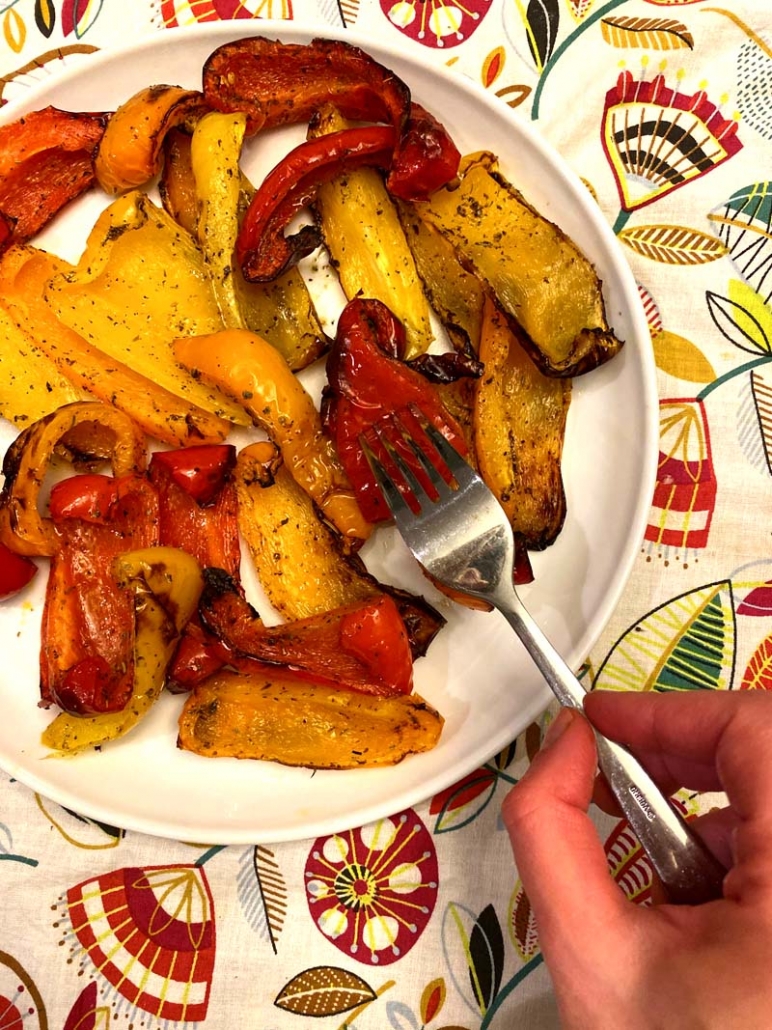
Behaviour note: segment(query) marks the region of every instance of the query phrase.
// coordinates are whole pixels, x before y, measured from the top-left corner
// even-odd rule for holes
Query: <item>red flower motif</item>
[[[615,87],[606,93],[601,136],[604,149],[615,176],[621,204],[626,212],[648,204],[705,174],[738,152],[743,147],[737,135],[737,122],[725,118],[702,90],[692,95],[683,94],[666,86],[663,75],[657,75],[650,81],[634,79],[629,71],[620,73]]]
[[[244,0],[161,0],[161,15],[164,26],[168,28],[208,22],[258,18],[293,19],[292,0]]]
[[[193,865],[176,865],[171,867],[125,868],[99,875],[72,888],[66,893],[66,904],[74,933],[80,945],[101,974],[124,999],[162,1020],[195,1022],[204,1019],[207,1012],[215,954],[215,933],[212,898],[203,870]]]
[[[380,0],[381,9],[388,20],[403,34],[427,47],[441,49],[457,46],[471,36],[485,18],[491,5],[490,0],[466,0],[462,3],[444,2],[440,0]]]
[[[429,921],[435,905],[438,887],[438,869],[436,853],[431,835],[414,811],[408,810],[390,818],[382,819],[358,829],[317,839],[310,850],[305,869],[306,891],[311,915],[319,929],[342,952],[366,964],[385,965],[404,957],[418,940]]]

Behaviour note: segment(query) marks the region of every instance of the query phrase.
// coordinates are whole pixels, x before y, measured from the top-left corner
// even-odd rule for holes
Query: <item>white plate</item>
[[[66,760],[47,758],[38,737],[52,715],[37,708],[39,628],[44,584],[40,575],[33,591],[0,606],[0,708],[0,764],[8,773],[48,797],[87,816],[152,834],[217,843],[275,842],[319,835],[358,825],[417,804],[479,766],[504,747],[546,707],[551,695],[518,641],[498,614],[473,613],[439,600],[449,623],[415,669],[415,688],[445,715],[446,725],[438,748],[387,769],[319,773],[258,762],[201,758],[175,749],[176,718],[182,700],[167,695],[131,736],[101,752]],[[503,104],[457,74],[422,65],[419,58],[344,33],[408,82],[415,98],[441,118],[463,151],[489,148],[499,154],[503,171],[543,213],[559,224],[587,252],[603,280],[609,320],[627,345],[609,365],[575,381],[564,462],[569,517],[557,544],[534,558],[536,581],[521,593],[546,633],[575,667],[584,659],[616,606],[643,535],[655,470],[657,397],[648,332],[634,281],[613,235],[586,189],[536,133]],[[166,31],[128,49],[97,54],[3,111],[3,122],[50,103],[72,110],[111,110],[139,88],[160,81],[198,88],[203,61],[216,46],[239,35],[262,34],[297,43],[331,33],[294,24],[259,22]],[[40,242],[68,259],[77,259],[88,229],[106,200],[94,191],[56,221]],[[392,533],[379,533],[366,554],[374,573],[436,598]],[[9,423],[0,424],[0,446],[4,450],[14,435]],[[276,150],[256,159],[267,168],[279,155]]]

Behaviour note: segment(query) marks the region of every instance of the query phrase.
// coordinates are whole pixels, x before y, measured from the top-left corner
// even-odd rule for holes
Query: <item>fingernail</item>
[[[574,719],[576,714],[573,709],[567,708],[562,708],[547,730],[543,740],[541,750],[545,750],[553,745],[562,736]]]

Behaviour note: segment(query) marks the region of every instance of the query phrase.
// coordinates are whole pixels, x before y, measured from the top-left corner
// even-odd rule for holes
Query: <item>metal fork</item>
[[[416,419],[453,477],[450,486],[399,419],[389,415],[373,428],[374,436],[360,438],[367,459],[403,539],[417,560],[435,580],[449,588],[489,602],[510,622],[560,703],[583,712],[584,688],[522,604],[513,584],[514,539],[506,514],[483,480],[417,408],[411,406],[410,413]],[[725,870],[670,803],[631,752],[595,731],[599,766],[672,902],[694,904],[720,897]],[[397,432],[412,451],[438,496],[433,499],[391,442]],[[402,489],[375,452],[377,437],[404,481]],[[419,510],[415,512],[406,499],[405,486]]]

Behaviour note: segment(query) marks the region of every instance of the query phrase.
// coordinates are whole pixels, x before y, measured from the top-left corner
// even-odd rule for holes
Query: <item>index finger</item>
[[[767,814],[772,796],[772,694],[762,691],[706,691],[666,694],[596,691],[585,697],[585,710],[589,719],[600,732],[630,748],[638,754],[659,755],[675,764],[691,763],[703,778],[710,768],[715,769],[715,783],[707,788],[724,790],[741,819],[747,819]]]

